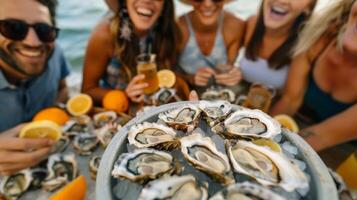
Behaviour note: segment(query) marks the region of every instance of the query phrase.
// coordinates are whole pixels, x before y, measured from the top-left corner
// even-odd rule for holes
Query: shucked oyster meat
[[[308,181],[304,173],[295,165],[287,158],[282,154],[274,151],[267,147],[259,146],[251,142],[243,141],[230,141],[226,140],[226,150],[233,167],[234,171],[238,173],[244,174],[253,178],[258,182],[266,186],[279,186],[289,192],[295,189],[300,188],[304,188],[308,187]]]
[[[272,138],[277,135],[281,133],[281,125],[275,120],[263,112],[259,110],[254,110],[244,109],[235,112],[228,117],[224,122],[217,125],[212,128],[212,132],[213,131],[229,139],[248,138]]]
[[[114,136],[118,131],[121,127],[121,125],[117,125],[116,123],[109,122],[111,123],[106,124],[100,128],[94,131],[96,135],[98,140],[102,146],[103,148],[107,147]]]
[[[207,189],[203,187],[199,187],[195,179],[192,175],[187,175],[183,176],[178,176],[164,177],[160,179],[149,182],[143,189],[140,194],[138,200],[149,200],[164,199],[187,200],[187,199],[194,200],[206,200],[208,197]]]
[[[284,198],[270,190],[259,185],[248,182],[245,182],[241,183],[237,183],[229,186],[217,193],[208,200],[285,200],[285,198]]]
[[[90,155],[98,145],[98,140],[96,135],[88,134],[80,134],[75,137],[73,141],[73,145],[78,154],[83,156]]]
[[[104,126],[109,123],[111,123],[115,121],[117,117],[117,114],[113,111],[108,111],[104,112],[98,113],[93,116],[94,125],[96,128],[100,128]]]
[[[175,164],[174,158],[168,153],[151,149],[145,149],[138,149],[131,153],[127,153],[121,154],[118,160],[115,164],[112,173],[113,176],[117,178],[124,178],[133,181],[141,183],[151,179],[156,179],[156,178],[165,174],[171,174],[177,172],[178,168]]]
[[[221,100],[228,101],[231,103],[233,103],[235,101],[236,97],[235,93],[232,90],[228,89],[209,89],[201,95],[201,99],[204,100],[212,101]]]
[[[207,137],[203,137],[197,133],[185,137],[181,139],[181,149],[182,153],[188,162],[197,169],[202,171],[206,173],[219,182],[225,184],[230,184],[234,182],[234,180],[230,173],[231,169],[228,159],[226,155],[218,151],[215,145],[211,139]]]
[[[28,190],[33,179],[32,176],[31,171],[28,169],[19,172],[11,176],[3,177],[3,178],[0,183],[0,194],[2,194],[7,198],[12,200],[16,200],[17,199]]]
[[[200,101],[199,104],[199,108],[201,109],[206,120],[211,127],[215,125],[225,119],[230,113],[232,109],[232,106],[229,102],[225,101],[216,101],[212,102],[206,101]]]
[[[201,110],[196,106],[192,105],[188,105],[182,106],[176,109],[168,111],[169,112],[161,113],[159,114],[159,118],[167,124],[175,129],[182,130],[189,132],[193,131],[193,129],[197,126],[200,114],[201,114]]]
[[[128,137],[129,143],[133,145],[138,148],[146,148],[151,147],[156,148],[162,150],[170,150],[175,148],[179,145],[179,141],[176,135],[176,133],[173,129],[160,124],[144,122],[145,123],[132,126],[128,133]]]

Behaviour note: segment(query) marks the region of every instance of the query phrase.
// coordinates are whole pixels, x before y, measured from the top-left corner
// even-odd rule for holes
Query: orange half
[[[89,95],[85,94],[80,94],[78,95],[73,97],[68,101],[66,106],[69,113],[74,116],[78,116],[83,115],[89,112],[92,107],[93,103],[92,99]]]
[[[295,120],[289,116],[284,114],[280,114],[282,115],[278,115],[273,118],[275,119],[284,127],[288,129],[293,132],[298,132],[299,130],[299,128]]]
[[[21,138],[44,138],[51,139],[56,141],[60,139],[62,135],[61,129],[59,125],[58,125],[54,122],[47,120],[41,120],[43,121],[38,121],[32,122],[28,124],[24,127],[22,129],[19,136]]]
[[[174,86],[176,82],[176,78],[175,74],[171,70],[166,69],[158,71],[157,75],[158,77],[159,87],[162,88],[170,88]]]

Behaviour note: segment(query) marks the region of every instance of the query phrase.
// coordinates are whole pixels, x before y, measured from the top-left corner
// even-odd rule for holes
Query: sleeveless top
[[[246,57],[244,48],[241,49],[238,60],[240,69],[242,73],[243,77],[244,80],[250,83],[259,83],[272,87],[276,89],[283,89],[284,86],[287,79],[289,68],[288,64],[277,70],[275,69],[269,68],[269,64],[267,60],[262,58],[257,58],[257,60],[256,61],[250,60]]]
[[[309,108],[314,111],[315,116],[316,120],[321,121],[322,121],[339,113],[344,111],[350,107],[354,105],[354,103],[344,103],[337,100],[333,98],[330,94],[325,92],[326,91],[321,90],[314,79],[313,74],[311,69],[311,71],[309,77],[309,82],[304,98],[304,104]]]
[[[182,70],[188,74],[195,74],[199,68],[205,67],[209,67],[214,68],[218,64],[227,62],[227,52],[224,40],[222,33],[222,29],[224,17],[222,12],[219,18],[218,27],[215,40],[214,46],[212,51],[210,55],[206,56],[201,52],[195,37],[195,33],[193,29],[192,24],[187,13],[184,17],[188,26],[189,32],[189,38],[185,47],[181,53],[179,61],[179,65],[182,69]]]

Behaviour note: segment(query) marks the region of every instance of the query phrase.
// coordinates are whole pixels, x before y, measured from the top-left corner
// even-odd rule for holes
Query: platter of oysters
[[[271,117],[260,110],[253,110],[234,105],[226,101],[201,101],[197,102],[180,102],[166,105],[141,113],[119,130],[106,150],[101,160],[96,185],[96,199],[195,199],[199,200],[208,199],[218,200],[231,199],[337,199],[337,192],[325,166],[315,152],[296,134],[282,128],[280,124]]]

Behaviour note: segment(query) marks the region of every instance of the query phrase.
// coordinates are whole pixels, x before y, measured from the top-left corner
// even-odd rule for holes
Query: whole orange
[[[69,115],[63,110],[59,108],[51,107],[53,108],[48,108],[44,109],[39,112],[33,117],[33,121],[48,120],[52,121],[56,123],[61,126],[65,124],[69,119]]]
[[[123,91],[117,90],[112,90],[105,95],[103,99],[103,106],[105,109],[112,110],[118,112],[125,112],[128,110],[129,106],[129,101],[126,95]]]

